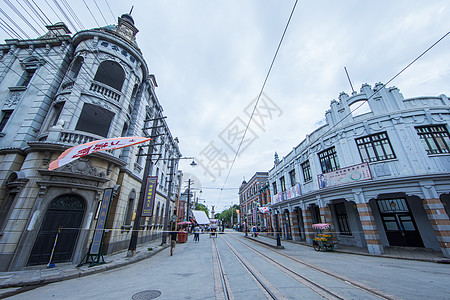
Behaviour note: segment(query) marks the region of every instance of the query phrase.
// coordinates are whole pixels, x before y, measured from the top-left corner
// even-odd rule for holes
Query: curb
[[[355,255],[360,255],[374,257],[379,257],[393,259],[398,259],[418,261],[435,263],[446,264],[450,264],[450,259],[444,258],[415,258],[398,256],[386,255],[382,255],[366,253],[354,252],[348,250],[334,249],[334,252],[339,253],[343,253]],[[284,249],[284,247],[280,248],[271,244],[261,241],[251,237],[245,237],[252,240],[253,240],[271,247],[280,249]],[[286,242],[294,244],[311,247],[313,246],[305,243],[287,240],[283,240],[283,242]],[[273,239],[270,237],[265,237],[271,239]]]
[[[9,283],[0,283],[0,289],[13,288],[19,288],[30,287],[48,284],[71,279],[82,277],[122,267],[130,264],[135,263],[150,257],[156,254],[169,247],[170,245],[166,244],[155,247],[152,251],[149,251],[137,256],[135,256],[126,261],[116,263],[115,264],[113,260],[100,265],[85,269],[74,268],[73,271],[66,275],[61,276],[61,274],[54,276],[50,276],[47,278],[39,279],[35,279],[27,281],[23,280]],[[7,297],[20,293],[22,291],[16,290],[18,291],[11,291],[11,293],[0,294],[0,299],[6,296]]]

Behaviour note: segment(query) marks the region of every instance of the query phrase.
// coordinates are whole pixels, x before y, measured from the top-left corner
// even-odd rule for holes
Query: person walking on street
[[[175,227],[172,227],[172,230],[169,235],[170,241],[170,256],[173,256],[173,252],[176,245],[177,237],[178,233],[179,232],[175,230]]]
[[[198,223],[194,228],[194,242],[199,242],[199,239],[200,229],[198,225]]]

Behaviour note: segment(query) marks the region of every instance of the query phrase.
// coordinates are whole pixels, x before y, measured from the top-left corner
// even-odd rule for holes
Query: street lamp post
[[[279,224],[279,217],[278,210],[275,218],[276,224],[276,232],[277,230],[276,236],[277,246],[280,247],[281,245],[280,233]]]

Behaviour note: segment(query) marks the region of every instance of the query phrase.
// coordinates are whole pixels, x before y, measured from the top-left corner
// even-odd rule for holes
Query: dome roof
[[[120,17],[123,19],[134,25],[134,21],[130,14],[124,14]]]

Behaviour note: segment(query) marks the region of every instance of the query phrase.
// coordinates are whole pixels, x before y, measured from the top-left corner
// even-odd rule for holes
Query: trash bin
[[[187,242],[188,236],[188,232],[182,231],[181,230],[178,234],[178,243],[183,243]]]

